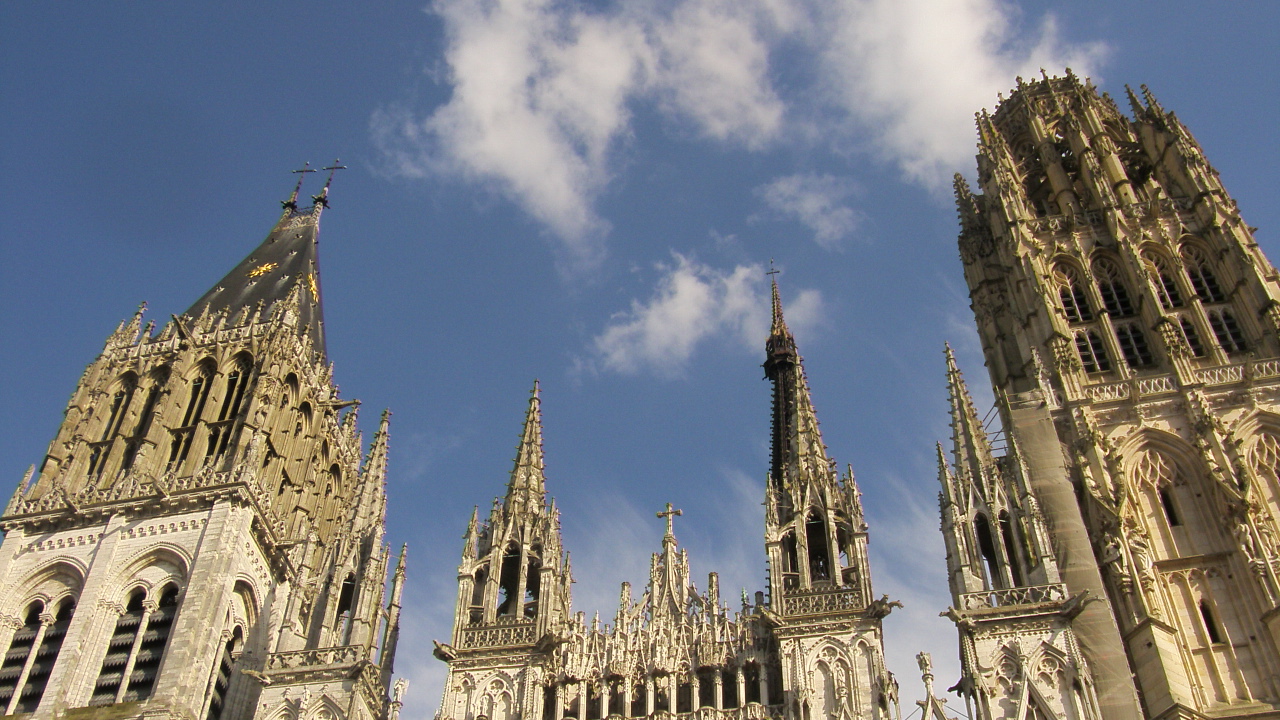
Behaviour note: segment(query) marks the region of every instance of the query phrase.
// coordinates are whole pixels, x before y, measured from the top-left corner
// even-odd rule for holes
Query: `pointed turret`
[[[957,472],[965,473],[975,480],[982,477],[985,469],[991,467],[993,460],[991,445],[958,366],[952,348],[947,343],[945,350],[953,442],[953,461]]]
[[[521,437],[506,494],[505,508],[508,514],[528,511],[539,512],[545,503],[545,486],[543,449],[540,404],[540,384],[535,381],[529,402]]]
[[[286,202],[284,212],[263,242],[219,281],[183,314],[187,318],[218,314],[233,318],[255,312],[272,314],[282,310],[294,310],[299,334],[309,336],[314,350],[324,354],[325,348],[318,262],[318,227],[320,215],[326,204],[318,201],[310,208],[296,209],[296,197]],[[284,301],[291,301],[294,307],[286,309]],[[249,315],[250,320],[259,319]]]

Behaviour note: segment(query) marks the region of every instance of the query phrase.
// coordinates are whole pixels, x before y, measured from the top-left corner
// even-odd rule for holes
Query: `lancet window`
[[[167,646],[171,627],[177,611],[179,590],[176,584],[170,583],[160,591],[158,601],[152,601],[145,589],[139,588],[131,592],[123,613],[118,617],[89,705],[104,705],[148,699],[154,688],[157,672]]]
[[[46,614],[44,602],[37,600],[28,605],[23,626],[15,631],[0,668],[0,702],[4,707],[4,715],[33,712],[41,701],[49,676],[61,650],[62,641],[74,613],[75,601],[67,597],[59,604],[55,615]]]
[[[148,390],[132,434],[127,443],[121,467],[126,471],[132,468],[153,423],[159,401],[170,374],[169,367],[161,366],[150,373],[149,381],[150,385]]]
[[[1162,256],[1152,251],[1146,251],[1143,256],[1156,289],[1161,306],[1166,310],[1171,310],[1183,305],[1183,299],[1174,275],[1170,270],[1168,261]]]
[[[1120,318],[1129,317],[1135,314],[1135,310],[1130,294],[1117,265],[1112,260],[1101,258],[1093,263],[1093,270],[1104,309],[1113,318]]]
[[[101,476],[107,464],[110,454],[113,440],[119,431],[131,403],[137,387],[137,378],[131,373],[127,373],[118,380],[110,402],[108,414],[97,442],[92,443],[89,464],[87,473],[90,478],[97,478]]]
[[[809,514],[805,524],[810,576],[810,582],[825,582],[831,580],[831,562],[826,523],[821,515],[815,512]]]
[[[1208,256],[1199,248],[1193,245],[1183,245],[1181,254],[1188,278],[1195,293],[1204,303],[1218,303],[1226,301],[1226,297],[1219,284]]]
[[[1067,320],[1074,323],[1092,321],[1094,316],[1078,272],[1071,266],[1061,263],[1055,270],[1055,280],[1058,287],[1059,298]]]
[[[195,376],[191,378],[189,392],[180,426],[173,429],[167,468],[171,470],[179,470],[189,454],[195,435],[195,429],[201,418],[212,386],[213,368],[208,363],[202,364]]]
[[[225,642],[219,658],[219,662],[211,690],[211,695],[206,720],[220,720],[224,712],[227,695],[231,682],[236,662],[243,648],[243,630],[237,626],[231,637]]]
[[[232,369],[227,375],[219,410],[215,420],[209,423],[209,432],[206,450],[206,460],[221,458],[225,453],[229,444],[235,422],[240,412],[250,377],[251,364],[246,356],[238,356]]]

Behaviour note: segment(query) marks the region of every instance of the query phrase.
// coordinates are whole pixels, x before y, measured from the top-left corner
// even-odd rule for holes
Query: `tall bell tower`
[[[888,719],[897,706],[897,684],[884,667],[882,621],[895,605],[886,599],[873,599],[867,547],[868,537],[860,497],[851,469],[842,478],[823,444],[801,358],[794,338],[785,322],[776,282],[772,284],[772,329],[766,344],[765,374],[773,385],[772,458],[766,486],[765,538],[769,572],[769,618],[774,620],[782,667],[782,688],[786,696],[788,717],[799,719],[812,717]]]
[[[388,605],[383,588],[391,556],[384,542],[389,415],[385,414],[366,455],[356,425],[358,401],[341,400],[326,358],[317,251],[318,220],[328,204],[328,183],[310,207],[298,208],[298,185],[266,239],[187,311],[158,329],[139,313],[118,327],[81,378],[47,454],[22,482],[0,518],[5,535],[0,551],[0,638],[7,648],[0,671],[0,700],[6,714],[29,713],[35,718],[178,718],[327,717],[333,720],[385,718],[393,707],[391,681],[405,560],[401,553]]]
[[[1013,496],[1005,504],[1014,519],[1013,554],[1003,550],[999,515],[966,509],[951,493],[958,475],[976,477],[957,456],[955,469],[943,468],[944,525],[953,518],[948,548],[955,592],[1053,585],[1050,575],[995,578],[1018,556],[1024,539],[1035,549],[1035,530],[1018,539],[1017,515],[1036,516],[1017,495],[1033,500],[1048,532],[1052,560],[1068,600],[1063,611],[1093,681],[1102,718],[1239,717],[1274,713],[1280,706],[1280,477],[1280,279],[1189,130],[1147,91],[1127,93],[1131,118],[1108,96],[1068,72],[1066,77],[1024,81],[991,113],[979,114],[978,192],[957,175],[961,259],[1008,449],[993,465]],[[997,658],[989,654],[963,658],[971,696]],[[954,609],[964,637],[967,607]]]

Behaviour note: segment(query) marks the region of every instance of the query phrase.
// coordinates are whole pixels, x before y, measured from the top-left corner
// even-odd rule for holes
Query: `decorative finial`
[[[309,162],[305,162],[303,168],[290,172],[300,175],[294,189],[289,199],[282,202],[282,208],[290,210],[297,210],[297,205],[296,201],[306,173],[317,172],[309,167]]]
[[[329,175],[320,195],[313,196],[313,201],[324,208],[328,208],[327,196],[333,177],[337,170],[348,169],[347,166],[340,165],[340,159],[335,159],[334,164],[321,169],[329,171]]]
[[[655,513],[657,517],[666,519],[667,526],[666,531],[666,538],[674,538],[673,529],[673,516],[682,516],[683,512],[679,509],[674,509],[672,504],[669,501],[666,505],[666,510],[661,512]]]

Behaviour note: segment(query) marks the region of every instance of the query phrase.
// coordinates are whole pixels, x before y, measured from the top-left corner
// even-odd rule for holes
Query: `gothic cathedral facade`
[[[1193,136],[1147,92],[1128,95],[1133,116],[1071,73],[1023,83],[991,113],[979,114],[978,190],[956,176],[961,258],[1002,429],[990,434],[949,347],[945,356],[953,434],[950,453],[938,445],[941,520],[962,668],[958,690],[971,720],[1140,720],[1280,717],[1280,281]],[[406,683],[392,680],[406,562],[384,543],[389,415],[385,413],[367,451],[356,426],[358,402],[340,399],[326,357],[317,254],[318,219],[327,205],[328,185],[300,209],[296,190],[264,242],[182,315],[158,328],[139,313],[118,327],[80,380],[45,458],[30,470],[0,517],[0,635],[9,644],[0,665],[1,713],[46,719],[396,720]],[[572,572],[544,472],[540,393],[535,383],[506,492],[484,517],[474,512],[463,540],[452,635],[433,650],[448,667],[438,720],[589,720],[690,717],[700,720],[900,720],[897,683],[885,667],[882,622],[896,603],[872,593],[867,526],[852,469],[841,472],[823,444],[804,368],[774,283],[764,369],[772,385],[771,462],[763,489],[765,589],[729,605],[713,572],[698,590],[668,505],[665,534],[640,595],[624,583],[615,616],[604,621],[571,609]],[[922,718],[948,720],[952,713],[934,693],[930,658],[918,656],[926,688]]]
[[[959,248],[1002,431],[989,437],[948,347],[953,445],[950,458],[939,444],[942,525],[964,676],[959,686],[975,720],[1275,717],[1280,714],[1280,356],[1280,275],[1265,257],[1191,132],[1147,91],[1127,93],[1132,119],[1109,97],[1070,74],[1024,82],[990,114],[979,114],[978,192],[956,175],[961,232]]]
[[[1,714],[24,714],[32,718],[116,718],[385,720],[395,716],[404,684],[391,684],[406,556],[395,559],[383,542],[389,418],[386,412],[366,454],[357,428],[355,402],[340,400],[325,353],[316,248],[319,218],[326,205],[328,185],[310,207],[298,208],[296,190],[264,242],[193,306],[158,329],[139,312],[113,332],[74,390],[63,421],[42,462],[30,470],[0,518],[5,535],[0,550],[0,622],[7,647],[0,669]],[[384,590],[388,569],[395,564],[388,598]]]

